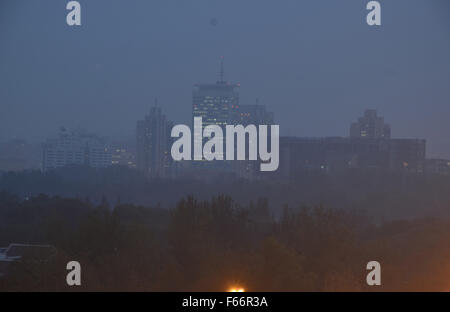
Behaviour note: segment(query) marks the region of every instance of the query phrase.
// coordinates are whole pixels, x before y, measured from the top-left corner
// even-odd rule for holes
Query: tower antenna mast
[[[224,83],[224,56],[221,56],[220,71],[220,83]]]

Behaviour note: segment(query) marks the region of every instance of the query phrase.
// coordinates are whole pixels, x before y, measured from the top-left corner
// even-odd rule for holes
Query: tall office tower
[[[102,168],[111,166],[112,162],[111,157],[112,153],[104,139],[102,139],[94,135],[75,131],[69,132],[64,128],[62,127],[58,138],[54,139],[48,139],[43,146],[43,162],[42,169],[45,171],[62,167],[69,165],[84,165],[96,168]]]
[[[360,117],[357,122],[351,124],[350,131],[350,137],[354,138],[358,137],[363,138],[391,138],[391,129],[389,125],[384,123],[384,118],[377,116],[377,110],[365,110],[364,116]]]
[[[220,73],[219,79],[216,83],[196,84],[193,94],[192,117],[202,117],[202,130],[209,125],[216,125],[221,126],[225,135],[225,125],[233,123],[234,112],[239,108],[239,84],[234,84],[224,81],[223,57],[221,60]],[[205,139],[201,136],[194,134],[194,144],[200,144],[197,142],[204,142]],[[228,167],[227,166],[226,162],[214,163],[213,167],[218,168]]]
[[[219,80],[215,83],[200,84],[196,84],[193,93],[192,117],[202,117],[203,127],[210,125],[218,125],[222,127],[230,123],[232,117],[233,111],[239,108],[239,84],[232,84],[224,80],[223,60],[222,60]]]
[[[137,122],[137,155],[137,168],[141,171],[153,177],[163,177],[168,176],[171,162],[170,151],[170,139],[171,123],[167,121],[166,117],[162,113],[161,108],[156,106],[150,109],[150,113],[144,119]]]

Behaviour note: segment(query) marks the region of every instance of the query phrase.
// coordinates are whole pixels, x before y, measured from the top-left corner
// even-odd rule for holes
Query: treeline
[[[386,290],[402,291],[419,290],[448,290],[450,267],[450,227],[449,221],[441,219],[426,219],[391,221],[376,225],[363,213],[332,209],[322,206],[281,207],[281,217],[274,217],[266,199],[260,199],[247,205],[239,205],[229,197],[221,195],[206,201],[186,197],[169,209],[118,203],[111,205],[105,198],[97,205],[86,200],[52,197],[42,195],[23,200],[6,193],[0,193],[0,244],[5,246],[12,242],[21,243],[45,243],[55,246],[58,253],[46,262],[22,261],[13,266],[8,275],[0,279],[0,291],[31,290],[154,291],[224,291],[233,285],[239,285],[250,291],[363,291]],[[366,285],[366,263],[372,260],[380,261],[382,268],[382,286],[373,289]],[[82,286],[70,289],[66,283],[66,263],[72,260],[79,261],[82,267]]]
[[[426,216],[450,217],[450,176],[404,174],[400,173],[356,170],[333,174],[325,174],[306,172],[300,173],[290,181],[283,181],[272,179],[249,181],[228,176],[219,176],[206,181],[195,177],[178,179],[149,179],[137,171],[122,167],[114,167],[102,169],[96,169],[85,167],[68,167],[45,173],[38,171],[12,172],[0,174],[0,191],[5,191],[18,196],[23,199],[43,194],[54,196],[77,198],[83,200],[89,199],[93,204],[99,204],[104,196],[112,204],[124,202],[137,205],[154,206],[158,205],[163,208],[174,207],[179,199],[191,195],[200,200],[209,200],[212,194],[229,194],[238,204],[245,205],[262,194],[269,200],[271,210],[279,217],[282,212],[280,208],[285,204],[292,206],[321,204],[331,209],[364,209],[371,216],[380,220],[385,219],[414,218]]]

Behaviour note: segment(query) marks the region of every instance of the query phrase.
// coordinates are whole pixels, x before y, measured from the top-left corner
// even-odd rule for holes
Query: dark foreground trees
[[[56,290],[131,291],[224,291],[236,284],[253,291],[345,291],[402,290],[448,290],[450,273],[450,229],[448,221],[429,219],[387,222],[376,226],[361,213],[327,209],[326,207],[285,207],[281,218],[274,217],[263,199],[245,206],[239,206],[229,197],[219,196],[207,201],[199,201],[192,197],[183,198],[173,209],[152,208],[118,203],[113,207],[105,199],[100,205],[93,205],[89,201],[55,197],[39,196],[23,201],[3,192],[0,196],[0,244],[5,246],[12,242],[50,244],[56,247],[57,254],[43,263],[24,258],[10,267],[7,275],[0,279],[0,291]],[[374,289],[366,286],[366,263],[372,260],[380,261],[382,268],[382,286]],[[66,263],[72,260],[79,261],[82,267],[82,286],[69,288],[66,283]]]

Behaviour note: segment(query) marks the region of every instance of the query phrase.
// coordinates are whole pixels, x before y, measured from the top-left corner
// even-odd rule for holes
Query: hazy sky
[[[188,123],[191,116],[192,87],[194,83],[217,81],[220,55],[225,57],[226,80],[241,83],[241,104],[253,103],[257,97],[273,111],[283,134],[303,136],[343,136],[348,134],[348,125],[368,108],[376,108],[391,125],[394,137],[427,138],[428,156],[450,157],[450,0],[382,0],[382,26],[378,28],[369,27],[365,21],[367,0],[80,0],[82,7],[82,27],[69,27],[66,23],[66,0],[0,0],[0,141],[12,138],[24,138],[34,142],[56,134],[59,127],[81,127],[101,135],[120,138],[133,138],[136,120],[142,118],[157,96],[166,115],[176,122]]]

